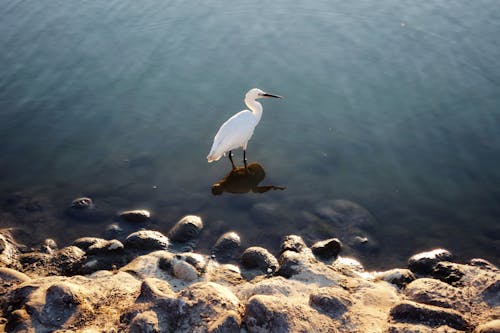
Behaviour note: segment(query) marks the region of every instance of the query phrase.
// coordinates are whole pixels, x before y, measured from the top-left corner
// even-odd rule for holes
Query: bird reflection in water
[[[212,185],[212,195],[220,195],[224,192],[239,194],[251,192],[258,193],[263,193],[272,190],[285,190],[286,187],[270,185],[265,185],[259,186],[259,184],[265,177],[265,172],[262,166],[258,163],[253,163],[248,165],[247,169],[244,167],[238,167],[233,169],[220,181]]]

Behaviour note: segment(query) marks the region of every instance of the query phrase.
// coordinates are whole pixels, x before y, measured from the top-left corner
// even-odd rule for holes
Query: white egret
[[[255,100],[259,98],[283,98],[280,96],[269,94],[257,88],[253,88],[246,93],[244,101],[249,110],[243,110],[234,115],[221,125],[214,139],[212,147],[207,157],[209,163],[218,160],[227,153],[232,165],[233,169],[236,169],[232,157],[231,151],[241,147],[243,150],[243,162],[247,170],[246,150],[248,142],[252,136],[255,128],[261,118],[263,109],[261,104]]]

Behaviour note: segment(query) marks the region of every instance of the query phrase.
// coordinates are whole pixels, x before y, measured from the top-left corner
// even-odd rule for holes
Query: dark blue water
[[[49,236],[64,244],[81,235],[98,234],[112,221],[72,221],[63,212],[75,196],[90,195],[99,207],[109,212],[133,208],[150,208],[154,214],[151,227],[166,232],[178,218],[187,213],[200,214],[206,222],[201,247],[207,249],[222,231],[239,231],[246,245],[264,245],[276,251],[281,235],[300,233],[309,241],[336,235],[347,243],[358,231],[336,225],[318,211],[334,199],[350,200],[368,209],[377,223],[361,233],[374,241],[373,247],[355,254],[368,264],[386,265],[399,264],[416,251],[443,245],[463,259],[480,256],[498,262],[500,233],[500,2],[496,1],[312,1],[248,1],[215,3],[175,1],[22,1],[0,2],[0,189],[5,202],[16,192],[40,203],[41,211],[16,213],[5,204],[0,217],[1,226],[17,226],[32,234],[34,242]],[[264,100],[264,116],[248,146],[248,160],[260,162],[268,174],[263,183],[287,186],[287,190],[259,194],[211,196],[210,186],[229,172],[229,160],[208,164],[205,159],[217,129],[224,120],[243,108],[243,93],[254,87],[285,96],[285,100]]]

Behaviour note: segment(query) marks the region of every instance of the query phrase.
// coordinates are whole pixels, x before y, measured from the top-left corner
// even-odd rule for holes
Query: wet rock
[[[402,289],[405,286],[409,283],[415,280],[415,276],[410,270],[406,269],[401,269],[397,268],[386,271],[382,272],[378,272],[374,274],[375,278],[395,285]]]
[[[125,241],[125,247],[130,248],[138,249],[146,251],[161,250],[168,249],[169,243],[169,239],[158,231],[146,230],[142,230],[133,233],[128,236]]]
[[[334,318],[338,318],[344,314],[352,304],[350,297],[348,292],[340,288],[330,287],[324,287],[310,294],[309,300],[309,304],[314,308],[326,314],[330,317]]]
[[[408,266],[411,271],[418,274],[429,274],[437,263],[441,261],[451,261],[453,255],[448,250],[442,249],[436,249],[431,251],[418,253],[409,258],[408,262]]]
[[[234,311],[228,311],[228,312],[212,323],[208,328],[208,333],[240,333],[241,319],[239,315]]]
[[[79,248],[75,246],[68,246],[56,252],[52,260],[53,265],[59,268],[62,275],[70,275],[77,274],[82,265],[85,258],[85,253]]]
[[[142,223],[147,222],[150,220],[151,214],[148,210],[131,210],[127,211],[124,211],[119,213],[119,218],[120,218],[125,221],[135,223]]]
[[[281,254],[279,261],[279,269],[277,272],[277,274],[286,278],[290,278],[294,275],[298,274],[304,270],[303,264],[304,262],[304,256],[294,251],[286,251]]]
[[[130,325],[128,333],[159,333],[160,331],[158,317],[155,311],[150,310],[150,311],[141,312],[134,317]]]
[[[369,211],[360,205],[347,200],[326,200],[321,202],[316,206],[315,213],[320,217],[329,220],[335,227],[344,228],[347,226],[350,228],[370,228],[376,225],[376,220]]]
[[[281,247],[280,254],[281,254],[286,251],[302,252],[308,248],[307,246],[301,237],[297,235],[288,235],[283,238],[283,239],[281,243]]]
[[[56,241],[50,238],[46,239],[45,239],[41,247],[41,250],[42,252],[51,254],[55,251],[56,251],[58,247]]]
[[[500,306],[500,281],[498,278],[496,281],[492,283],[488,286],[482,291],[481,295],[486,303],[490,306],[493,307]]]
[[[241,240],[238,234],[234,232],[227,232],[219,237],[216,242],[212,250],[212,253],[219,262],[224,262],[234,257],[241,244]]]
[[[0,281],[5,283],[6,282],[26,282],[30,280],[30,279],[27,275],[16,270],[4,267],[0,267]]]
[[[187,215],[180,220],[172,227],[168,233],[168,237],[175,242],[186,242],[191,241],[196,239],[203,228],[203,223],[200,217],[193,215]]]
[[[266,295],[255,295],[247,302],[244,318],[244,323],[249,333],[266,332],[312,332],[317,331],[320,327],[323,332],[337,332],[333,321],[325,315],[319,313],[306,305],[294,303],[283,297],[270,296]]]
[[[108,239],[122,238],[124,231],[122,227],[118,224],[116,223],[112,223],[107,226],[105,231],[104,233],[104,237]]]
[[[472,266],[474,266],[486,269],[493,271],[497,271],[498,269],[497,267],[490,262],[484,259],[478,258],[474,258],[470,260],[469,264]]]
[[[464,275],[461,269],[459,264],[448,262],[439,262],[432,268],[431,276],[442,281],[453,285],[461,279]]]
[[[107,241],[105,239],[94,237],[81,237],[83,238],[79,238],[74,241],[73,241],[72,245],[78,247],[84,251],[87,251],[89,247],[90,247],[96,244],[105,244]]]
[[[93,254],[106,254],[110,252],[119,252],[123,250],[124,249],[124,245],[119,241],[115,239],[113,240],[103,240],[102,242],[98,242],[88,247],[86,251],[86,253],[90,255]]]
[[[463,311],[469,311],[470,309],[466,307],[464,300],[464,296],[461,290],[458,288],[453,287],[446,283],[438,280],[426,278],[420,278],[407,285],[405,292],[409,299],[419,303],[437,306],[445,308],[450,308]]]
[[[475,328],[474,333],[500,333],[500,320],[493,320],[486,323],[480,325]]]
[[[362,264],[358,261],[357,260],[352,258],[342,257],[339,256],[331,265],[333,269],[347,276],[358,276],[357,272],[358,273],[360,273],[364,272],[364,268]]]
[[[86,209],[92,209],[94,208],[94,204],[92,199],[88,197],[80,197],[75,199],[74,199],[71,204],[71,207],[75,209],[79,209],[83,210]]]
[[[270,253],[264,248],[260,247],[249,247],[243,252],[242,256],[241,261],[244,267],[251,269],[252,268],[259,268],[263,272],[267,274],[272,274],[278,270],[279,266],[277,259]]]
[[[393,307],[390,312],[391,319],[397,322],[423,324],[432,327],[437,327],[445,325],[458,330],[468,330],[470,326],[460,313],[456,311],[435,306],[425,305],[407,301],[405,301]]]
[[[311,248],[312,252],[319,258],[324,260],[328,260],[337,257],[342,248],[342,242],[336,238],[332,238],[322,241],[316,242]]]

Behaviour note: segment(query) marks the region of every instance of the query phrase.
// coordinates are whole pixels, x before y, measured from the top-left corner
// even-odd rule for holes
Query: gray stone
[[[441,261],[451,261],[453,255],[448,250],[442,249],[436,249],[431,251],[423,252],[416,254],[409,258],[408,262],[408,266],[411,271],[418,274],[430,274],[437,263]]]
[[[488,286],[482,291],[481,295],[486,303],[491,307],[495,307],[500,305],[500,279],[497,279],[496,281],[492,283]]]
[[[259,247],[249,247],[243,252],[242,256],[241,261],[244,267],[249,268],[259,268],[263,272],[267,274],[272,274],[278,270],[279,266],[277,259],[269,252],[265,248]]]
[[[88,197],[81,197],[74,199],[71,204],[71,206],[72,208],[84,210],[85,209],[92,209],[94,208],[94,204],[92,199]]]
[[[85,259],[85,252],[79,248],[75,246],[69,246],[57,251],[54,255],[52,262],[54,266],[59,268],[62,275],[73,275],[78,273]]]
[[[168,233],[168,237],[175,242],[186,242],[191,241],[196,239],[203,228],[203,223],[200,217],[193,215],[187,215],[180,220],[172,227]]]
[[[342,242],[336,238],[329,239],[317,242],[311,247],[312,252],[318,257],[324,260],[328,260],[337,257],[342,248]]]
[[[172,267],[174,276],[181,280],[187,281],[190,282],[196,280],[199,276],[198,277],[198,272],[194,266],[190,264],[183,260],[176,260]]]
[[[349,293],[344,290],[340,288],[330,287],[324,287],[310,294],[309,303],[311,306],[333,318],[338,318],[344,314],[348,309],[348,307],[352,305],[352,301],[350,299]]]
[[[119,217],[123,220],[128,222],[139,223],[147,222],[150,220],[151,214],[148,210],[130,210],[128,211],[124,211],[119,213]]]
[[[128,236],[125,241],[125,247],[130,248],[138,249],[146,251],[163,250],[168,249],[169,243],[169,239],[158,231],[146,230],[142,230],[133,233]]]
[[[460,330],[470,330],[470,325],[461,314],[456,311],[439,307],[421,304],[406,301],[400,303],[392,308],[390,311],[390,315],[393,321],[408,323],[418,323],[433,327],[437,327],[445,325]]]
[[[461,265],[459,264],[448,262],[439,262],[432,268],[431,276],[434,278],[450,284],[455,285],[461,280],[464,275],[464,273],[461,268]]]

